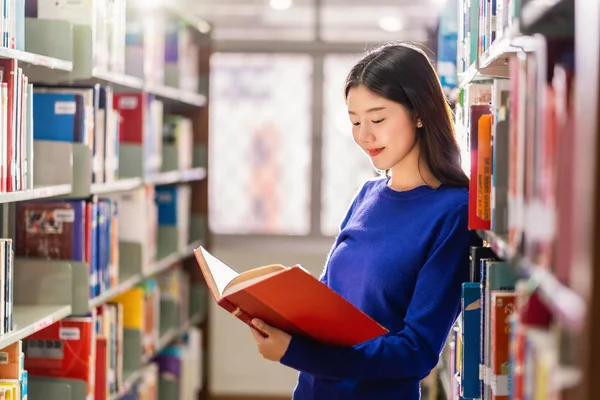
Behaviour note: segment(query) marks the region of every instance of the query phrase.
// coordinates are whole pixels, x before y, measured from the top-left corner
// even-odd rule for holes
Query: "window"
[[[321,233],[327,236],[334,236],[339,230],[339,225],[346,212],[353,197],[364,181],[375,176],[375,171],[367,157],[361,152],[353,140],[351,132],[352,127],[348,115],[344,98],[344,82],[347,74],[360,55],[327,55],[324,61],[324,83],[323,88],[324,94],[322,168]]]
[[[210,220],[211,230],[218,234],[261,234],[304,235],[310,232],[310,190],[311,142],[312,57],[307,55],[269,54],[215,53],[211,58],[210,161],[211,177],[209,191]]]

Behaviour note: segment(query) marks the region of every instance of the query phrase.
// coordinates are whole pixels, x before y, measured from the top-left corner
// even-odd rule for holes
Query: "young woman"
[[[321,281],[337,292],[389,330],[389,334],[352,347],[328,346],[286,333],[255,319],[252,323],[270,336],[266,339],[252,330],[260,352],[264,357],[301,371],[293,398],[297,400],[380,400],[393,399],[412,400],[420,398],[420,382],[436,365],[448,334],[459,313],[462,282],[468,281],[468,251],[474,239],[467,226],[468,179],[461,169],[459,149],[455,140],[450,111],[434,69],[422,50],[403,44],[389,44],[369,53],[355,65],[347,77],[345,95],[354,141],[384,176],[367,182],[355,197],[342,223],[340,232],[329,255]]]

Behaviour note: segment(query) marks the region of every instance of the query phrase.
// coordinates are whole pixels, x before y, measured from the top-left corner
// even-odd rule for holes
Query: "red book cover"
[[[92,358],[92,316],[83,318],[68,318],[55,323],[33,334],[24,340],[25,362],[25,368],[30,376],[53,377],[76,379],[84,381],[88,384],[88,395],[92,390],[92,376],[93,368],[91,364]]]
[[[6,148],[2,150],[6,152],[6,156],[7,164],[3,166],[2,177],[2,187],[3,191],[13,191],[12,177],[14,166],[13,161],[13,151],[16,128],[16,115],[17,83],[17,76],[18,64],[17,60],[11,59],[0,59],[0,81],[7,84],[8,93],[7,118],[5,122],[7,127]]]
[[[96,337],[96,355],[95,378],[95,399],[106,399],[107,397],[107,351],[107,339],[104,337]]]
[[[119,142],[126,143],[134,143],[143,144],[146,107],[148,102],[146,93],[115,93],[114,98],[114,103],[115,109],[120,113],[119,138]]]
[[[239,274],[206,251],[201,247],[194,251],[195,256],[215,301],[222,307],[250,326],[252,318],[258,318],[273,326],[292,334],[298,334],[328,344],[351,346],[367,341],[387,333],[386,329],[310,274],[300,266],[287,267],[280,265],[271,265],[250,270]]]
[[[471,230],[489,230],[491,225],[490,220],[484,220],[477,215],[478,172],[478,126],[480,117],[484,115],[491,115],[490,105],[470,105],[470,123],[469,121],[470,130],[469,134],[470,138],[470,150],[471,158],[470,175],[469,192],[468,215],[468,228]]]

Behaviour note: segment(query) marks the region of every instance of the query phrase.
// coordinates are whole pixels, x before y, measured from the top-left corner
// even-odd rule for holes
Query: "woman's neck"
[[[436,188],[442,183],[433,176],[423,157],[420,157],[420,149],[417,143],[410,152],[397,164],[391,170],[391,177],[388,183],[389,187],[394,190],[403,191],[409,190],[419,186],[427,185]]]

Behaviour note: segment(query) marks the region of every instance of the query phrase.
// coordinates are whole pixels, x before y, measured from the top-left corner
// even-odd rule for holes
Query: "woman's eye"
[[[378,120],[373,120],[372,122],[376,124],[380,123],[384,121],[384,119],[380,119]]]
[[[360,124],[360,122],[353,122],[352,125],[355,126],[359,126]]]

